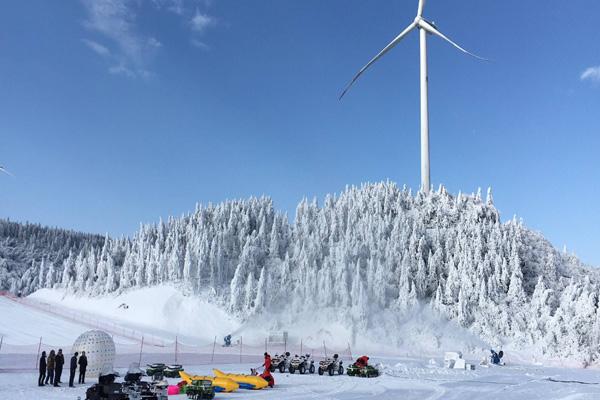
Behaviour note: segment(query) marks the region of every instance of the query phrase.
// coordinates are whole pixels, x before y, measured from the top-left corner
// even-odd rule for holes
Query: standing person
[[[84,384],[85,379],[85,375],[87,364],[87,358],[85,354],[85,351],[82,351],[82,353],[80,357],[78,362],[80,371],[79,374],[79,382],[80,384]]]
[[[47,371],[45,381],[46,386],[50,381],[50,384],[54,384],[55,359],[56,355],[54,350],[51,350],[47,358]]]
[[[46,353],[44,350],[39,361],[39,371],[38,386],[44,386],[44,381],[46,374],[46,369],[47,365],[46,360]]]
[[[271,359],[270,355],[266,352],[264,354],[264,361],[265,359],[263,366],[264,366],[264,370],[262,374],[260,376],[267,381],[269,387],[273,387],[275,383],[274,379],[270,371],[271,365]]]
[[[64,356],[62,352],[62,349],[59,349],[55,359],[55,363],[56,363],[55,369],[54,386],[58,387],[61,382],[61,378],[64,362]]]
[[[73,356],[71,357],[70,362],[70,372],[69,387],[74,387],[74,379],[77,367],[77,362],[78,352],[75,352]]]

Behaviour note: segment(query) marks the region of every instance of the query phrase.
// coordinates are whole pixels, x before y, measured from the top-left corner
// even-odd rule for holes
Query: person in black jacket
[[[46,359],[46,353],[44,350],[39,361],[39,371],[38,386],[44,386],[44,382],[46,375],[46,366],[47,368]]]
[[[54,386],[58,388],[60,381],[62,373],[64,362],[64,356],[62,352],[62,349],[59,349],[55,359],[55,373]]]
[[[85,351],[82,351],[82,353],[80,357],[78,362],[80,371],[79,374],[79,382],[80,384],[84,384],[85,379],[85,375],[87,364],[87,358],[85,354]]]
[[[78,352],[75,352],[73,356],[71,357],[70,362],[70,372],[69,387],[74,387],[74,379],[77,367],[77,362]]]

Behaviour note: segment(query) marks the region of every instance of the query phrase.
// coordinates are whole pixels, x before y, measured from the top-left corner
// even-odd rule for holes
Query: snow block
[[[458,351],[448,351],[450,352],[445,352],[444,357],[444,364],[446,368],[450,368],[451,369],[455,367],[456,361],[462,359],[462,353]]]
[[[466,368],[466,363],[464,359],[461,358],[454,361],[453,369],[460,369],[465,370]]]

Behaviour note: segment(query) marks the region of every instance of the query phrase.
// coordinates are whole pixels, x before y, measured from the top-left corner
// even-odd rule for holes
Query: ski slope
[[[0,333],[3,337],[3,344],[5,352],[7,346],[28,346],[36,344],[40,341],[41,336],[46,343],[58,344],[73,343],[76,338],[83,332],[90,329],[90,326],[82,323],[73,322],[52,314],[32,308],[26,306],[8,298],[0,296],[0,314],[2,318],[2,322],[0,325]]]
[[[241,390],[235,393],[217,394],[216,399],[253,399],[344,400],[375,399],[379,400],[472,399],[534,400],[539,399],[590,400],[600,398],[599,374],[597,370],[547,368],[520,365],[478,369],[474,371],[459,371],[443,369],[440,359],[434,361],[437,365],[426,359],[375,359],[386,364],[383,368],[384,374],[377,378],[367,379],[344,376],[334,376],[275,374],[276,388],[257,391]],[[36,387],[37,374],[32,373],[0,374],[0,396],[15,400],[47,399],[51,400],[84,398],[87,385],[74,388]],[[213,367],[233,372],[245,372],[256,365],[227,365],[217,364],[213,366],[185,367],[191,373],[210,374]],[[184,395],[170,396],[170,399],[187,399]],[[176,380],[170,378],[170,383],[174,384]]]

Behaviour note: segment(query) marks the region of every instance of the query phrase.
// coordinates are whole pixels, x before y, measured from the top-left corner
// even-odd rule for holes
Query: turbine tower
[[[421,190],[427,193],[430,189],[430,166],[429,141],[428,89],[427,45],[427,34],[433,34],[445,40],[462,52],[482,60],[486,59],[469,52],[440,32],[434,24],[428,21],[423,18],[423,11],[426,0],[419,0],[417,14],[413,22],[386,46],[374,57],[357,73],[346,87],[340,96],[340,101],[351,87],[366,70],[394,47],[406,36],[415,29],[419,29],[420,33],[420,97],[421,101],[420,108],[421,136]]]

